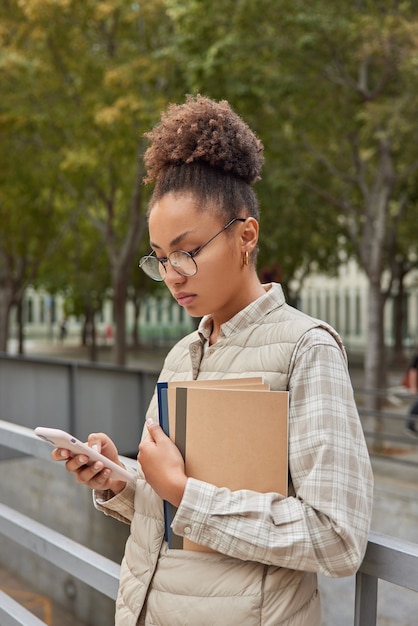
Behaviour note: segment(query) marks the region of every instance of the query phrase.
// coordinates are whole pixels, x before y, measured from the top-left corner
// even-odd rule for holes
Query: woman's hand
[[[147,420],[148,433],[141,442],[139,448],[138,460],[142,467],[146,480],[160,497],[166,500],[178,508],[182,498],[187,480],[185,472],[184,462],[180,452],[173,442],[165,434],[159,425],[151,420]]]
[[[91,465],[87,465],[89,459],[87,455],[81,454],[72,457],[69,450],[62,448],[57,448],[53,450],[51,457],[56,461],[65,461],[66,470],[73,473],[77,482],[96,490],[105,490],[110,489],[115,495],[124,489],[126,483],[123,481],[111,479],[111,470],[104,468],[104,464],[100,461],[95,462]],[[118,451],[112,440],[105,433],[93,433],[89,435],[87,444],[95,449],[109,459],[124,468],[119,459]]]

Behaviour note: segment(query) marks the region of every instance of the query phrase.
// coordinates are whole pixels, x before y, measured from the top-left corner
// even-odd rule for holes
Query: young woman
[[[259,212],[252,185],[259,177],[263,161],[263,144],[226,102],[216,102],[199,96],[189,97],[183,105],[171,105],[148,137],[151,144],[145,155],[148,182],[156,182],[148,212],[151,252],[139,264],[152,279],[164,281],[174,298],[192,316],[202,317],[198,330],[180,341],[169,353],[160,376],[161,380],[207,379],[263,375],[273,390],[288,390],[290,399],[289,436],[289,495],[228,490],[187,477],[180,452],[159,427],[155,396],[150,404],[144,436],[139,446],[137,484],[114,481],[100,463],[89,468],[83,455],[69,460],[67,450],[54,450],[54,459],[64,461],[77,480],[95,490],[96,508],[132,525],[122,565],[115,624],[122,626],[155,625],[320,626],[321,620],[316,572],[329,576],[349,576],[359,568],[366,546],[372,509],[372,472],[352,391],[344,349],[336,332],[325,323],[309,317],[287,305],[280,284],[261,285],[256,272]],[[169,549],[164,539],[163,498],[178,507],[172,531],[216,552],[199,552]],[[119,464],[116,447],[104,433],[91,434],[88,443]]]

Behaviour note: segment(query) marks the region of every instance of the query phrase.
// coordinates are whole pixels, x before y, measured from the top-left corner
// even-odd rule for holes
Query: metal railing
[[[43,357],[19,357],[0,353],[0,412],[10,420],[31,428],[38,426],[50,426],[67,430],[80,439],[86,439],[89,433],[100,429],[105,431],[115,442],[119,450],[131,456],[136,450],[136,443],[144,425],[144,419],[159,373],[159,367],[123,368],[107,364],[89,363],[71,360]],[[404,426],[410,396],[403,387],[392,387],[388,389],[365,389],[356,386],[355,395],[371,455],[414,468],[418,465],[418,438],[414,440],[404,434]],[[396,400],[402,403],[402,410],[397,412],[387,407],[379,411],[369,411],[364,406],[366,396],[377,396],[384,400]],[[378,433],[374,424],[379,421],[385,425]]]
[[[418,593],[418,544],[416,544],[378,533],[372,532],[370,535],[368,545],[364,559],[356,577],[355,611],[354,626],[375,626],[377,618],[378,581],[383,580],[414,591]]]
[[[395,386],[384,389],[366,389],[358,387],[354,390],[359,413],[363,426],[363,430],[369,449],[370,456],[412,468],[418,468],[418,438],[406,433],[405,425],[409,417],[409,408],[413,398],[402,386]],[[369,409],[364,406],[366,398],[372,396],[379,398],[384,407],[379,410]]]
[[[16,542],[25,548],[111,599],[116,600],[120,568],[119,564],[38,522],[14,509],[0,503],[0,534]],[[51,448],[42,441],[28,428],[0,420],[0,441],[2,445],[27,455],[51,461]],[[6,594],[0,591],[0,625],[5,626],[39,626],[44,623]],[[136,461],[126,457],[120,457],[127,466],[134,466]]]
[[[44,357],[18,357],[0,353],[0,414],[12,422],[21,424],[29,428],[40,426],[50,426],[68,431],[79,439],[86,440],[89,433],[100,430],[105,431],[112,439],[122,453],[128,456],[136,452],[136,446],[144,425],[144,418],[157,381],[159,368],[151,365],[147,368],[125,368],[103,363],[99,364]]]
[[[0,503],[0,534],[17,542],[40,557],[60,568],[111,599],[116,598],[120,568],[118,564],[82,545],[5,505]],[[371,532],[365,557],[356,577],[356,589],[354,615],[354,626],[375,626],[377,617],[378,581],[383,580],[414,591],[418,593],[418,545],[382,534]],[[0,438],[1,444],[25,454],[50,460],[50,449],[34,435],[31,429],[0,420]],[[0,591],[0,622],[2,626],[44,626],[44,623],[6,594]],[[135,463],[132,459],[123,458],[124,463],[131,465]]]
[[[11,508],[0,503],[0,533],[13,540],[74,577],[80,581],[85,583],[111,599],[116,599],[120,566],[109,559],[60,534]],[[6,594],[0,592],[0,623],[4,626],[19,624],[27,626],[33,626],[43,623]]]

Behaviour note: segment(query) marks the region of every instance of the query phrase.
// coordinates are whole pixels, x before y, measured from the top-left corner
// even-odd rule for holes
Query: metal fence
[[[26,356],[22,357],[0,353],[0,414],[12,422],[32,428],[40,425],[61,428],[70,432],[80,439],[86,440],[90,432],[104,431],[114,440],[121,453],[129,456],[136,455],[136,447],[143,428],[145,414],[158,377],[158,370],[152,367],[138,369],[52,358]],[[393,387],[387,390],[367,390],[356,386],[355,393],[370,453],[388,461],[418,467],[418,437],[414,440],[405,436],[404,427],[410,395],[401,387]],[[371,394],[380,396],[386,406],[380,411],[367,411],[363,406],[365,397]],[[380,431],[375,427],[380,422]]]
[[[0,414],[12,422],[0,422],[0,459],[4,457],[5,446],[12,456],[26,454],[50,460],[50,449],[33,435],[32,429],[39,425],[64,428],[83,440],[94,430],[106,431],[115,441],[119,450],[128,455],[134,454],[143,424],[144,416],[156,382],[158,373],[151,367],[146,371],[123,368],[113,366],[44,358],[18,357],[0,354]],[[83,581],[110,598],[115,599],[119,569],[117,564],[4,505],[0,505],[0,533],[55,564],[78,580]],[[414,544],[372,532],[364,561],[357,576],[355,616],[355,626],[373,626],[376,622],[378,579],[390,582],[418,592],[418,547]],[[369,412],[362,407],[362,395],[376,392],[356,388],[356,397],[371,453],[387,461],[409,466],[412,472],[418,464],[418,439],[406,438],[403,428],[408,399],[403,389],[379,390],[388,402],[381,412]],[[43,623],[14,602],[11,598],[0,592],[0,625],[23,624],[30,626]],[[376,453],[371,444],[382,441],[382,449]],[[382,426],[379,432],[373,427],[377,419]]]
[[[116,598],[120,568],[118,564],[27,516],[12,508],[0,503],[0,534],[16,542],[22,546],[108,597],[112,599]],[[2,445],[20,453],[51,461],[51,449],[35,435],[31,429],[0,420],[0,440]],[[0,591],[0,625],[5,626],[39,626],[44,623],[6,594]],[[129,458],[121,457],[125,465],[134,465],[136,461]]]
[[[0,503],[0,533],[17,542],[40,557],[52,563],[111,599],[116,598],[120,565],[75,542],[32,519]],[[371,533],[365,557],[356,578],[356,588],[354,626],[376,626],[378,581],[384,580],[418,592],[418,545],[381,534]],[[34,435],[31,429],[0,420],[0,440],[3,445],[22,453],[50,460],[50,449]],[[0,591],[0,622],[2,626],[45,626],[45,624],[6,594]],[[124,457],[124,462],[129,465],[135,462]]]
[[[86,440],[89,433],[98,431],[105,432],[112,438],[121,453],[130,456],[137,453],[137,446],[143,427],[146,410],[153,393],[158,375],[154,368],[140,370],[103,364],[97,364],[49,358],[12,356],[1,353],[0,358],[0,415],[5,417],[10,421],[33,429],[37,426],[45,426],[63,429],[82,440]]]
[[[363,427],[364,432],[371,456],[382,459],[390,463],[394,463],[416,469],[418,465],[418,437],[411,436],[405,428],[409,410],[413,397],[402,387],[397,386],[378,390],[355,387],[356,400]],[[378,410],[364,408],[366,396],[375,396],[379,398],[382,408]]]

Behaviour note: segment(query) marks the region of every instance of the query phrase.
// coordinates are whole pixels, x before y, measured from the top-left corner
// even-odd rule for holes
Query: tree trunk
[[[368,411],[372,411],[379,412],[383,405],[383,396],[379,396],[379,391],[386,387],[386,369],[385,365],[386,359],[384,337],[384,327],[383,325],[385,298],[381,291],[380,284],[370,281],[369,286],[369,310],[367,343],[364,361],[366,394],[364,399],[365,407]],[[374,422],[374,432],[378,435],[382,432],[383,427],[382,419],[376,416]],[[376,436],[373,446],[375,450],[380,450],[382,445],[381,439]]]
[[[405,313],[405,299],[404,278],[407,273],[404,268],[404,264],[401,262],[396,265],[397,281],[397,290],[393,302],[393,312],[394,310],[393,321],[394,342],[393,361],[394,364],[404,366],[406,362],[404,351]]]
[[[113,300],[115,320],[115,327],[114,360],[116,364],[122,366],[126,365],[126,358],[127,354],[126,345],[126,313],[127,291],[127,280],[125,272],[118,272],[116,270],[113,279]]]
[[[7,287],[0,287],[0,352],[7,352],[8,345],[10,317],[10,313],[12,305],[13,300],[13,296],[12,289]]]
[[[84,322],[81,339],[82,346],[87,348],[88,355],[89,359],[92,363],[97,361],[97,344],[96,337],[95,316],[96,312],[94,308],[90,306],[86,306],[84,310]]]
[[[97,350],[96,331],[95,316],[95,312],[92,308],[89,311],[89,324],[90,330],[89,353],[89,357],[90,361],[94,363],[97,362]]]
[[[139,338],[139,321],[141,306],[141,301],[139,296],[134,295],[132,299],[133,304],[134,308],[134,316],[132,334],[132,343],[134,348],[138,348],[140,343]]]
[[[18,354],[23,356],[24,352],[24,329],[23,306],[23,295],[19,300],[16,305],[17,317],[18,339]]]

